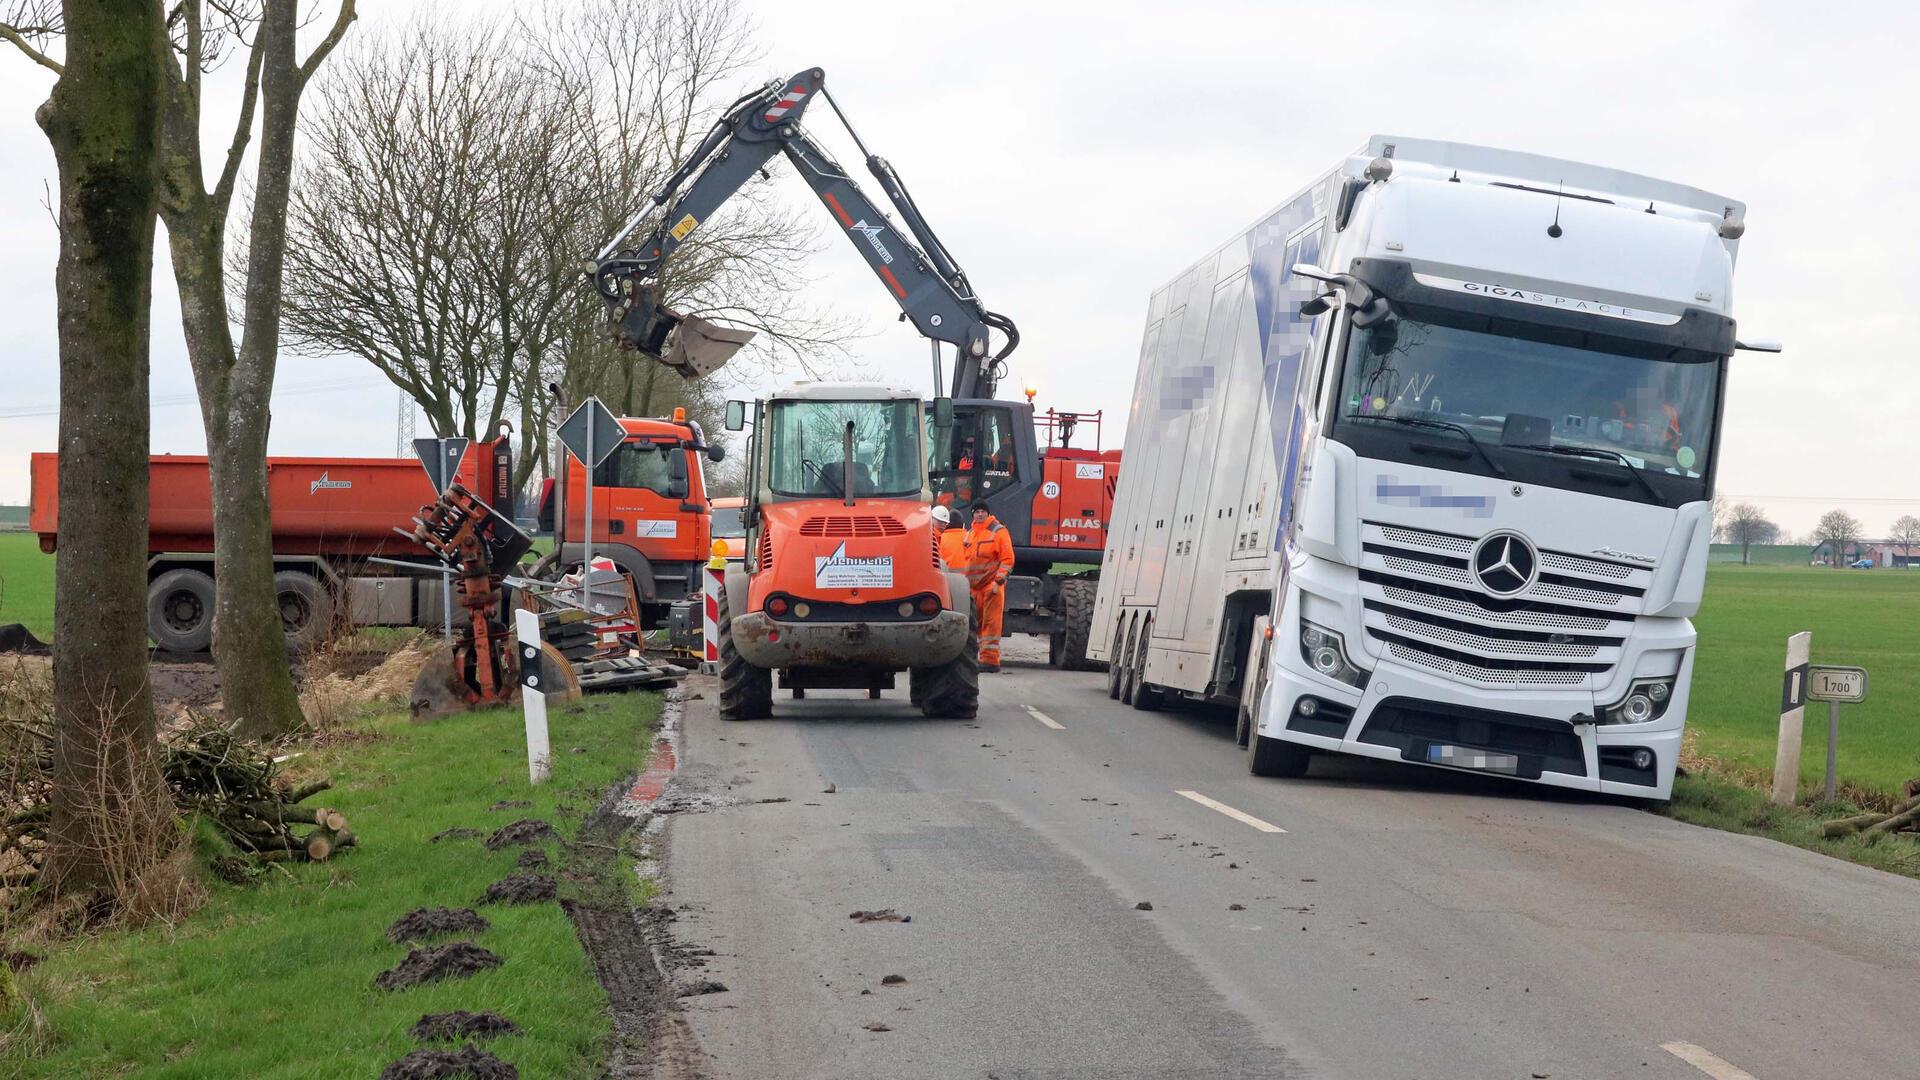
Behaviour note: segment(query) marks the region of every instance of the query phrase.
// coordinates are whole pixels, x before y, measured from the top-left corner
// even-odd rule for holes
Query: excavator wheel
[[[1090,633],[1097,582],[1089,579],[1068,579],[1061,583],[1060,594],[1065,626],[1064,630],[1052,636],[1049,653],[1050,663],[1063,670],[1096,671],[1107,669],[1105,663],[1088,659],[1086,655]]]
[[[919,706],[924,716],[936,719],[971,719],[977,715],[979,686],[978,645],[977,621],[972,621],[963,651],[955,659],[937,667],[914,669],[910,675],[910,696]]]
[[[732,636],[732,619],[729,605],[723,596],[721,601],[718,626],[720,675],[722,682],[718,713],[722,720],[733,721],[763,719],[772,715],[772,670],[750,664],[735,648]]]

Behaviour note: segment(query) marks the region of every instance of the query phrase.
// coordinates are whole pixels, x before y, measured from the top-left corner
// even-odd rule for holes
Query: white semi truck
[[[1152,294],[1088,654],[1110,662],[1110,694],[1148,710],[1174,695],[1240,706],[1239,736],[1254,774],[1301,776],[1316,750],[1482,771],[1550,784],[1661,800],[1669,796],[1682,736],[1712,521],[1710,512],[1728,359],[1736,348],[1779,348],[1736,341],[1730,294],[1744,205],[1708,192],[1615,170],[1469,145],[1376,135],[1364,148]]]

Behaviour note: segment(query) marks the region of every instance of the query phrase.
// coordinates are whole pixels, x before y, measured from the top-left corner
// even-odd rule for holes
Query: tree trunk
[[[157,0],[66,0],[66,66],[38,117],[55,153],[59,177],[60,250],[56,274],[60,375],[59,468],[60,542],[56,555],[54,662],[55,735],[51,825],[44,880],[57,889],[93,889],[115,885],[119,869],[145,867],[163,855],[166,829],[124,829],[119,815],[163,812],[168,798],[154,756],[154,719],[146,672],[145,602],[148,506],[149,328],[163,73],[167,38]]]

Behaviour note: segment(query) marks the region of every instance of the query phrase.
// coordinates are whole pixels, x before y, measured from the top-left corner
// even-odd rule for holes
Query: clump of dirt
[[[497,851],[507,847],[558,841],[559,837],[550,824],[541,819],[520,819],[495,831],[485,842],[486,850]]]
[[[392,924],[387,933],[388,940],[394,943],[426,940],[433,937],[449,934],[477,934],[485,931],[489,925],[486,919],[470,909],[453,909],[445,907],[417,909],[403,916]]]
[[[412,1037],[419,1042],[451,1042],[469,1038],[482,1039],[521,1034],[521,1029],[513,1022],[491,1011],[475,1013],[461,1010],[450,1012],[423,1015],[411,1030]]]
[[[549,857],[543,849],[529,848],[521,852],[516,862],[516,868],[523,870],[540,870],[549,868],[551,864]]]
[[[247,859],[222,855],[209,860],[209,868],[216,876],[226,883],[237,886],[246,886],[256,883],[265,869],[262,865]]]
[[[454,1080],[461,1077],[470,1080],[519,1080],[517,1067],[471,1045],[466,1045],[455,1051],[417,1050],[390,1064],[380,1075],[380,1080]]]
[[[394,990],[453,977],[465,977],[500,966],[503,962],[499,956],[468,941],[459,941],[439,946],[412,949],[399,965],[377,976],[372,983],[377,989]]]
[[[20,653],[29,655],[46,656],[51,654],[51,646],[35,637],[23,624],[14,623],[0,626],[0,653]]]
[[[489,886],[479,902],[483,904],[523,904],[543,902],[555,899],[557,892],[557,884],[553,878],[540,874],[518,873],[509,876]]]
[[[44,958],[38,954],[16,951],[5,951],[0,953],[0,964],[15,972],[24,971],[40,963]]]
[[[848,915],[851,920],[862,923],[881,922],[894,922],[907,923],[911,922],[911,916],[898,913],[894,908],[873,910],[857,910]]]
[[[525,800],[501,800],[487,807],[489,811],[502,811],[512,809],[522,809],[532,807],[532,802]]]
[[[904,984],[908,981],[903,975],[895,974],[889,974],[882,977],[881,984],[885,986],[900,985]]]
[[[699,980],[683,984],[676,992],[676,997],[685,998],[727,992],[729,988],[724,984],[716,980]]]
[[[475,839],[482,835],[481,830],[463,827],[452,827],[437,833],[431,838],[431,842],[437,843],[443,840],[456,840]]]
[[[1145,911],[1153,911],[1155,906],[1149,901],[1139,901],[1134,906],[1134,910]]]

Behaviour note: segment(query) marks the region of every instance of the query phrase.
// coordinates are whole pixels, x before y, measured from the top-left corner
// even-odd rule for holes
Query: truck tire
[[[1139,624],[1137,615],[1128,628],[1126,648],[1121,657],[1121,680],[1118,698],[1122,704],[1131,705],[1136,684],[1137,670],[1135,664],[1135,651],[1138,645]]]
[[[1117,622],[1109,647],[1110,661],[1107,666],[1109,676],[1108,695],[1110,699],[1119,700],[1122,690],[1126,668],[1124,648],[1125,626],[1125,618],[1124,613]]]
[[[1166,692],[1163,688],[1148,682],[1145,676],[1146,663],[1152,634],[1152,622],[1150,618],[1143,627],[1133,662],[1135,670],[1130,678],[1132,693],[1131,704],[1135,709],[1145,712],[1159,711],[1164,707]]]
[[[1058,669],[1075,671],[1101,671],[1108,665],[1087,659],[1087,653],[1097,581],[1085,579],[1069,579],[1061,582],[1060,595],[1065,626],[1063,631],[1052,636],[1050,643],[1050,662]]]
[[[1305,775],[1313,753],[1305,746],[1263,736],[1255,729],[1250,731],[1248,742],[1248,760],[1250,772],[1259,777],[1298,778]]]
[[[211,644],[214,603],[214,587],[211,577],[202,571],[182,568],[168,571],[155,578],[149,586],[147,607],[149,635],[158,647],[171,652],[190,653],[206,652]]]
[[[334,606],[331,594],[322,582],[308,574],[297,571],[281,571],[274,575],[273,582],[287,647],[292,652],[305,652],[323,643],[329,636],[333,626]]]
[[[910,697],[917,700],[924,716],[935,719],[971,719],[977,715],[979,680],[977,623],[970,623],[968,638],[960,655],[946,664],[931,668],[914,669],[910,674]]]
[[[723,721],[766,719],[772,712],[772,671],[752,664],[739,654],[732,640],[732,618],[730,606],[722,599],[718,624],[720,677],[722,682],[718,713]]]

